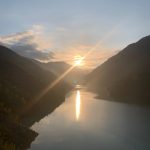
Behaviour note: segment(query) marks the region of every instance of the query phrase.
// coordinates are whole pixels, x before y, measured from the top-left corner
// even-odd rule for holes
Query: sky
[[[68,63],[73,64],[75,58],[84,56],[88,51],[92,52],[85,58],[83,67],[93,68],[99,65],[125,47],[129,44],[137,41],[143,37],[150,34],[150,21],[149,17],[150,1],[148,0],[78,0],[0,0],[0,43],[1,43],[9,47],[21,55],[44,62],[53,61],[65,61]]]

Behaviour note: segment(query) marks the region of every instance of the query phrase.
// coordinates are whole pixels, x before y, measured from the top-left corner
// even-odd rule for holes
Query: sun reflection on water
[[[81,91],[77,90],[76,97],[76,120],[79,120],[80,114],[80,107],[81,103],[80,98],[80,92]]]

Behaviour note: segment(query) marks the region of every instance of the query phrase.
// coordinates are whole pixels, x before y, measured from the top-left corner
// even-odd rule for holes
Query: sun
[[[83,66],[84,65],[84,61],[83,57],[79,56],[81,55],[76,55],[78,56],[75,56],[74,61],[74,65],[77,66]]]
[[[81,66],[82,62],[82,60],[77,60],[74,62],[76,66]]]

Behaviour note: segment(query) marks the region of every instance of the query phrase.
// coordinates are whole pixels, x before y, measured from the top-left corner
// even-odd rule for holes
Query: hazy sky
[[[93,53],[88,56],[84,63],[90,67],[94,67],[102,62],[130,43],[135,42],[141,38],[150,34],[150,0],[0,0],[0,42],[4,43],[19,53],[23,55],[43,61],[56,60],[64,60],[71,64],[76,55],[80,55],[82,56],[91,49],[93,49]]]

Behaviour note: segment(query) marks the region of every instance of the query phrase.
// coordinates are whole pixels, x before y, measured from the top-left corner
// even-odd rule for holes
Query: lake
[[[111,101],[96,99],[96,95],[81,88],[77,88],[66,95],[65,102],[57,108],[50,114],[46,116],[38,122],[37,122],[30,128],[39,133],[38,137],[35,140],[31,145],[30,150],[150,150],[150,108],[131,104],[122,103]]]

